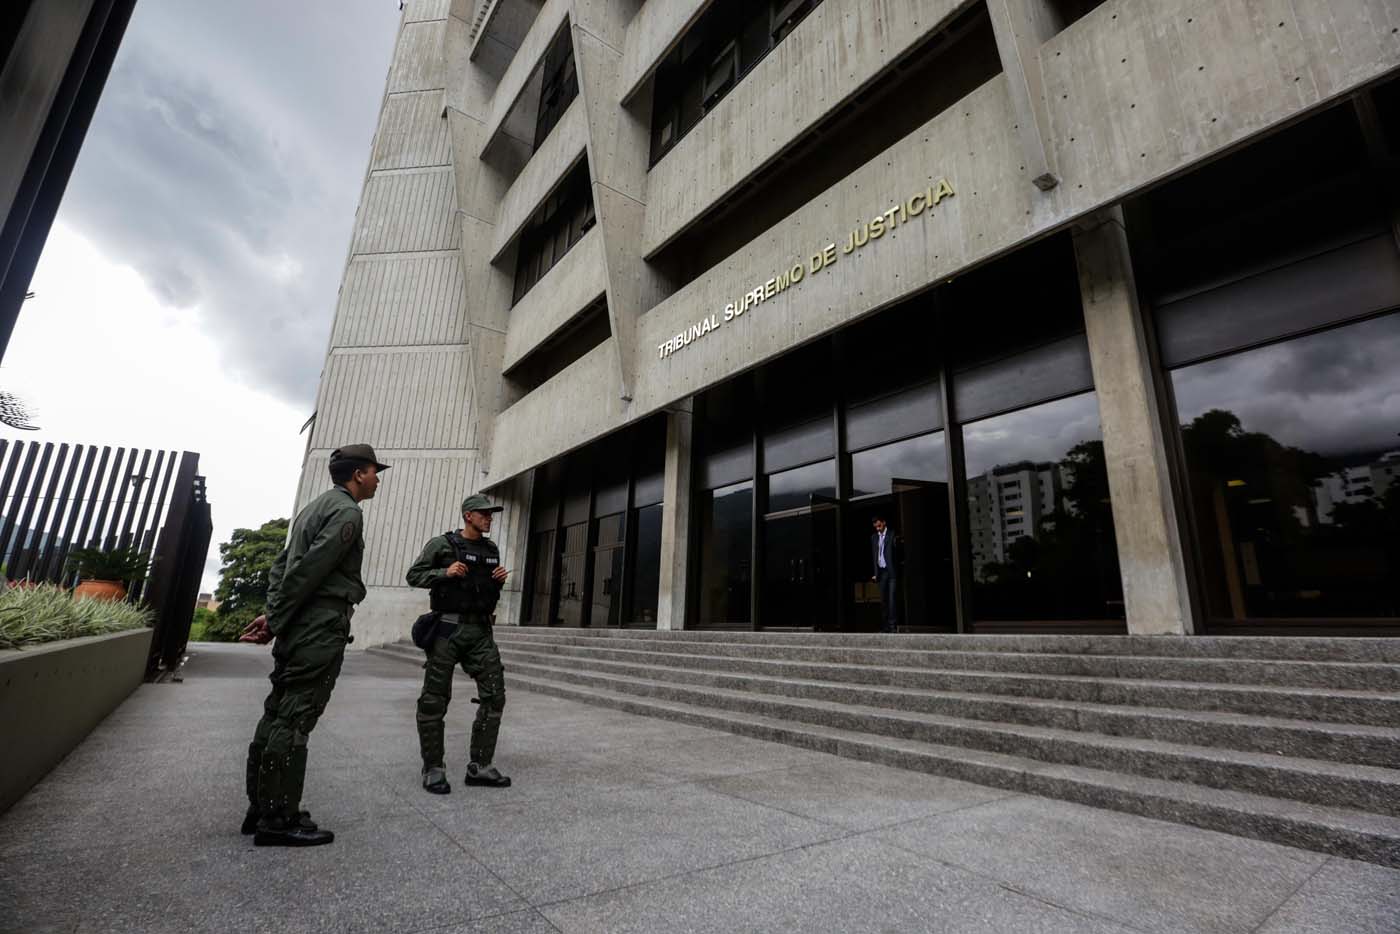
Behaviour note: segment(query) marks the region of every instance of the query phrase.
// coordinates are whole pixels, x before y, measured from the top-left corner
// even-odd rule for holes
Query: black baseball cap
[[[379,461],[372,447],[366,444],[353,444],[341,447],[332,452],[329,463],[333,466],[338,463],[347,462],[361,464],[373,464],[379,472],[389,469],[391,465],[384,464]]]

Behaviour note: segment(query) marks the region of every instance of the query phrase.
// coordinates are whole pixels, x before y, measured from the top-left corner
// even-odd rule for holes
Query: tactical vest
[[[443,577],[433,584],[430,590],[430,607],[434,613],[456,613],[473,616],[488,616],[494,611],[502,586],[490,577],[500,563],[498,549],[489,539],[468,540],[454,532],[446,532],[444,536],[453,549],[457,559],[467,566],[467,573],[461,578]]]

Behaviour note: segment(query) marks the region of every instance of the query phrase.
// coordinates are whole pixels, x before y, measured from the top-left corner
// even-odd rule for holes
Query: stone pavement
[[[265,648],[199,645],[178,684],[145,685],[0,821],[0,932],[435,932],[439,934],[542,934],[546,932],[932,931],[947,932],[1324,932],[1332,934],[1400,933],[1400,872],[1280,846],[877,766],[524,692],[510,692],[498,761],[517,784],[506,790],[461,787],[472,686],[461,676],[449,720],[451,796],[432,797],[419,790],[414,713],[419,673],[412,665],[355,653],[349,658],[328,712],[312,739],[306,806],[338,836],[332,847],[297,851],[256,848],[237,832],[244,808],[243,760],[271,667]]]

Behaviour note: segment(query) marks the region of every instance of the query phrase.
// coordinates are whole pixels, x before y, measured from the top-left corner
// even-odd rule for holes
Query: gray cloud
[[[321,0],[292,4],[262,0],[228,4],[190,4],[180,0],[142,0],[129,30],[65,198],[60,220],[97,244],[110,258],[136,268],[160,300],[197,319],[223,349],[222,367],[242,384],[259,386],[290,402],[309,407],[315,391],[398,18],[397,5],[389,0]]]
[[[1234,411],[1247,431],[1267,433],[1283,443],[1331,456],[1361,459],[1400,447],[1400,375],[1390,363],[1400,351],[1400,316],[1391,316],[1187,368],[1173,374],[1178,411],[1184,423],[1210,408]]]

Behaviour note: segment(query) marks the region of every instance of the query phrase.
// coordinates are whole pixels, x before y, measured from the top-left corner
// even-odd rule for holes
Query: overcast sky
[[[0,372],[0,387],[25,398],[42,432],[0,431],[6,438],[190,449],[201,454],[216,526],[205,590],[216,582],[217,546],[236,527],[255,526],[290,511],[305,441],[297,432],[310,415],[399,17],[397,0],[240,0],[236,3],[140,0],[52,232]]]

